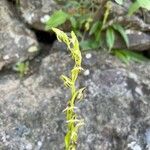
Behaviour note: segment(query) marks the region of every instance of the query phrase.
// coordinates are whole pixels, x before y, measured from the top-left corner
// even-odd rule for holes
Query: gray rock
[[[21,15],[25,22],[32,26],[33,28],[41,30],[45,30],[45,24],[44,26],[45,21],[49,19],[49,15],[51,15],[54,11],[54,10],[58,9],[58,4],[53,0],[37,0],[39,1],[31,0],[21,0],[20,3],[19,8],[20,6]]]
[[[132,50],[139,51],[149,50],[150,48],[150,35],[149,33],[145,33],[140,31],[132,30],[127,30],[126,32],[129,39],[129,45],[128,49]],[[121,49],[125,49],[127,48],[124,41],[122,37],[118,36],[116,36],[116,40],[115,43],[114,48]]]
[[[148,12],[145,12],[145,22],[149,24],[150,24],[150,11],[146,11]]]
[[[2,67],[7,65],[11,64],[11,65],[21,60],[22,61],[34,57],[37,52],[38,48],[38,44],[34,35],[31,31],[26,28],[23,24],[16,20],[14,15],[13,15],[11,10],[6,0],[1,0],[0,3],[0,45],[0,69],[1,71]],[[28,52],[28,50],[36,50],[33,52]]]
[[[150,79],[149,75],[150,69],[150,63],[144,62],[140,64],[134,63],[127,67],[114,57],[102,52],[92,52],[83,56],[83,66],[85,70],[89,69],[89,74],[81,75],[77,85],[81,87],[85,86],[86,90],[84,100],[76,104],[78,115],[85,120],[85,125],[80,130],[79,134],[78,149],[81,150],[126,150],[130,149],[135,150],[146,150],[147,144],[149,144],[149,130],[150,120],[149,116],[150,110]],[[63,52],[58,51],[43,59],[42,63],[38,72],[20,82],[18,78],[14,75],[5,74],[0,76],[0,149],[23,150],[21,149],[52,150],[64,150],[64,140],[63,140],[66,130],[65,116],[63,111],[66,107],[67,101],[69,97],[69,91],[65,88],[59,78],[61,74],[67,75],[73,65],[69,55]]]
[[[139,51],[145,50],[149,50],[150,46],[150,34],[147,34],[139,31],[135,31],[129,30],[131,31],[127,32],[127,34],[129,38],[129,44],[130,42],[129,46],[132,51],[132,49],[134,50],[138,50],[136,51],[140,50]]]
[[[68,52],[67,48],[65,43],[61,43],[57,40],[55,41],[54,42],[51,49],[53,52],[60,51],[64,52]]]

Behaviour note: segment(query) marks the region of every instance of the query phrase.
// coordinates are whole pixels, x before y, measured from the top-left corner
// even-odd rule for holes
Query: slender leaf
[[[134,12],[135,14],[136,10],[137,12],[140,7],[139,3],[137,1],[133,3],[132,3],[129,8],[128,12],[128,16],[134,15],[133,14]]]
[[[142,54],[135,52],[127,50],[115,50],[113,51],[116,56],[122,61],[127,64],[128,64],[132,61],[136,62],[147,61],[149,60],[142,55]]]
[[[127,47],[129,47],[129,40],[127,35],[124,29],[121,25],[117,24],[114,24],[112,27],[117,31],[118,31],[124,40],[126,44]]]
[[[115,36],[114,31],[112,28],[108,28],[106,31],[106,39],[107,45],[110,51],[112,48],[113,48],[115,40]]]
[[[91,35],[96,32],[96,31],[99,27],[99,21],[96,21],[92,26],[89,32],[89,35]]]
[[[120,60],[126,64],[129,64],[129,60],[127,59],[126,55],[125,55],[119,50],[115,50],[114,52],[115,56],[119,58]]]

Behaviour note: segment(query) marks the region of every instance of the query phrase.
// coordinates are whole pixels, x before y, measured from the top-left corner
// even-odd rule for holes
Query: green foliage
[[[57,11],[50,17],[51,18],[47,21],[46,28],[48,30],[52,28],[52,27],[56,27],[64,23],[65,23],[69,16],[68,14],[61,10]]]
[[[146,10],[150,10],[150,0],[136,0],[134,3],[133,2],[129,8],[128,13],[129,16],[134,15],[132,14],[139,10],[140,6],[142,8],[148,9]]]
[[[113,50],[113,54],[116,56],[122,61],[127,64],[128,64],[133,61],[136,62],[146,61],[149,60],[142,55],[142,54],[135,52],[127,50]]]
[[[139,3],[137,1],[133,3],[132,3],[129,8],[128,13],[129,16],[133,15],[134,12],[135,14],[136,10],[137,12],[140,7]]]
[[[93,23],[89,31],[89,35],[91,35],[95,33],[101,29],[101,25],[102,26],[100,21],[97,21]]]
[[[107,46],[109,49],[110,52],[113,47],[115,42],[115,40],[116,34],[114,33],[118,32],[120,34],[124,41],[127,47],[129,47],[129,42],[127,34],[126,34],[124,29],[121,25],[117,24],[113,24],[113,25],[108,27],[106,30],[106,42]]]
[[[87,0],[83,2],[81,2],[70,0],[72,1],[68,1],[64,7],[63,11],[57,11],[54,13],[46,24],[46,29],[49,29],[53,27],[58,27],[58,26],[63,24],[67,21],[69,21],[71,25],[71,29],[76,33],[79,38],[81,38],[81,46],[83,48],[88,47],[86,48],[93,48],[93,45],[95,47],[97,43],[96,41],[96,44],[90,44],[90,42],[87,47],[87,41],[84,38],[86,34],[90,31],[92,24],[94,23],[92,18],[94,18],[95,11],[93,11],[94,8],[95,10],[95,6],[94,6],[92,1],[91,0]],[[90,36],[93,36],[95,33],[91,29]],[[91,37],[93,38],[89,38],[88,41],[91,41],[95,38]],[[89,11],[90,8],[92,11]],[[84,32],[82,35],[82,31]],[[97,30],[97,29],[98,28],[94,29]]]
[[[27,75],[27,73],[29,69],[29,62],[24,62],[21,61],[17,62],[15,66],[12,68],[16,71],[19,72],[20,78],[22,78],[26,73]]]
[[[106,29],[106,43],[109,49],[110,52],[113,47],[115,42],[115,31],[117,31],[121,36],[125,42],[125,43],[127,47],[129,46],[129,42],[127,34],[126,34],[124,29],[121,25],[117,24],[114,24],[110,26]],[[102,25],[101,30],[103,30],[103,26],[106,24],[106,20],[107,20],[109,16],[109,12],[111,8],[111,4],[109,0],[106,4],[106,10],[104,14],[104,17]],[[119,0],[115,2],[118,2],[116,3],[122,4],[123,2],[123,0],[121,1]]]
[[[115,36],[114,31],[111,27],[107,29],[106,34],[106,40],[109,50],[110,51],[113,47],[115,40]]]
[[[69,0],[71,1],[66,1],[66,3],[62,9],[62,10],[57,11],[54,13],[46,24],[46,28],[49,29],[53,27],[57,27],[64,24],[65,22],[70,23],[71,27],[69,26],[70,30],[74,31],[78,37],[80,41],[80,46],[82,50],[98,49],[99,48],[105,45],[108,47],[109,51],[113,49],[115,41],[116,33],[119,33],[128,48],[129,46],[129,42],[128,37],[125,31],[124,27],[119,24],[115,23],[110,25],[108,24],[110,17],[110,12],[112,7],[111,4],[111,0],[109,0],[105,3],[103,12],[103,16],[100,17],[102,18],[95,19],[95,17],[99,11],[100,6],[94,3],[93,1],[89,0],[80,0],[74,1],[76,0]],[[136,0],[136,1],[132,3],[128,11],[128,15],[132,15],[135,12],[141,7],[150,10],[150,0]],[[124,1],[125,0],[115,0],[116,4],[122,5]],[[123,54],[118,53],[117,54],[117,55],[121,55]]]
[[[103,32],[106,32],[106,42],[109,49],[110,51],[113,47],[115,36],[115,31],[119,32],[120,34],[123,38],[127,46],[128,46],[128,38],[122,26],[118,25],[113,25],[113,26],[106,29],[104,27],[108,20],[111,8],[111,1],[107,1],[105,5],[105,9],[103,18],[101,18],[101,20],[96,21],[93,19],[95,16],[99,8],[93,1],[89,0],[84,1],[80,0],[78,1],[70,0],[72,1],[67,1],[65,6],[64,6],[63,10],[56,11],[50,18],[48,22],[46,24],[46,29],[50,29],[53,27],[57,27],[63,24],[67,21],[69,21],[71,26],[71,30],[73,30],[80,39],[80,45],[83,50],[96,49],[100,47],[103,39],[102,35],[104,35]],[[124,1],[118,0],[115,1],[120,4]]]
[[[68,101],[68,105],[66,109],[63,111],[66,113],[67,127],[67,132],[65,138],[65,142],[66,150],[75,150],[76,148],[78,137],[78,128],[84,124],[84,121],[79,119],[79,118],[75,112],[75,102],[81,100],[83,97],[83,92],[85,88],[77,89],[76,86],[76,81],[78,77],[78,76],[82,69],[81,65],[82,59],[81,53],[79,47],[79,43],[77,38],[74,32],[72,31],[71,33],[71,37],[68,37],[67,34],[60,30],[56,28],[52,28],[52,30],[56,33],[57,37],[57,38],[60,42],[64,42],[67,46],[69,51],[71,52],[72,58],[73,59],[75,63],[73,68],[70,73],[70,76],[68,77],[64,75],[61,75],[61,79],[64,81],[64,85],[70,89],[71,93],[71,97]]]
[[[121,25],[117,24],[113,24],[112,26],[116,31],[120,33],[121,36],[125,42],[127,47],[129,46],[129,40],[127,34],[126,34],[124,29]]]

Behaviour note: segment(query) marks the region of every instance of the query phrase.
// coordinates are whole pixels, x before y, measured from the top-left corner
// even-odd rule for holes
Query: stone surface
[[[20,3],[20,7],[21,15],[25,22],[29,24],[32,27],[36,29],[43,30],[45,30],[45,26],[44,24],[47,19],[49,19],[49,15],[50,15],[55,11],[53,10],[58,9],[58,4],[53,0],[35,0],[37,1],[33,0],[21,0]]]
[[[145,13],[145,22],[149,24],[150,24],[150,11],[146,12]]]
[[[85,125],[80,130],[79,135],[78,150],[144,150],[148,149],[150,144],[149,139],[149,132],[150,120],[149,116],[150,110],[150,79],[149,75],[150,69],[150,63],[140,63],[142,64],[133,63],[128,66],[126,66],[114,57],[102,52],[91,52],[83,55],[83,66],[85,70],[89,70],[87,74],[82,73],[76,86],[86,87],[84,100],[75,105],[79,108],[75,111],[85,120]],[[73,64],[69,55],[62,51],[58,51],[43,59],[38,71],[21,82],[15,74],[6,74],[0,75],[0,149],[22,150],[26,149],[27,150],[33,149],[38,150],[64,150],[64,140],[63,140],[66,130],[65,116],[63,112],[66,106],[67,100],[69,97],[69,92],[63,85],[59,78],[62,73],[67,75]]]
[[[38,44],[35,37],[33,33],[29,30],[21,23],[17,20],[16,20],[14,15],[9,6],[6,0],[1,0],[0,3],[0,70],[1,70],[3,66],[12,65],[19,61],[27,60],[28,59],[34,57],[37,52],[38,48]],[[29,52],[27,51],[29,50],[31,51],[31,49],[36,51],[32,52]]]
[[[127,35],[129,40],[129,45],[128,49],[132,50],[139,51],[149,50],[150,48],[150,35],[149,33],[145,33],[140,31],[132,30],[126,30]],[[114,47],[114,48],[123,49],[127,48],[124,41],[122,37],[116,35],[116,41]]]
[[[85,125],[80,129],[79,133],[78,150],[150,150],[150,100],[150,62],[136,63],[132,63],[127,66],[119,61],[118,59],[101,51],[97,52],[88,52],[83,55],[83,68],[85,69],[79,78],[77,86],[82,87],[86,87],[86,89],[83,101],[76,104],[78,115],[85,120]],[[30,71],[30,75],[26,76],[23,80],[20,80],[18,75],[10,71],[0,72],[0,150],[64,150],[64,137],[66,130],[65,114],[63,112],[67,105],[67,101],[70,96],[69,91],[65,88],[60,80],[60,75],[63,74],[67,75],[73,64],[64,44],[59,43],[56,41],[53,45],[51,54],[43,59],[44,55],[36,58]],[[37,49],[38,45],[36,40],[34,34],[15,18],[12,10],[8,5],[6,0],[0,0],[0,70],[4,67],[15,64],[17,61],[33,58],[37,52],[30,53],[29,51],[33,51]],[[41,0],[20,0],[20,11],[25,22],[35,29],[44,30],[43,22],[48,19],[48,15],[52,13],[58,6],[55,1]],[[130,44],[130,49],[135,50],[145,50],[150,48],[150,43],[149,32],[145,33],[140,31],[136,32],[128,32]],[[118,7],[114,2],[112,13],[119,15],[125,15],[128,5]],[[123,46],[121,37],[120,46]],[[148,24],[148,16],[145,16]],[[119,9],[117,12],[116,7]]]

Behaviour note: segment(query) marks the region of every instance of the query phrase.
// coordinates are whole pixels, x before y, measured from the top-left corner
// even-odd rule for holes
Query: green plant
[[[102,24],[101,31],[104,31],[102,30],[106,31],[106,42],[108,49],[109,47],[109,52],[110,52],[114,45],[115,41],[115,32],[118,32],[120,34],[124,41],[127,47],[129,46],[129,43],[127,34],[126,34],[124,29],[121,25],[117,24],[115,24],[109,25],[106,29],[105,25],[108,19],[110,13],[109,13],[112,6],[111,5],[110,1],[109,0],[106,4],[106,10],[104,14],[103,22]],[[117,1],[117,3],[123,3],[123,1]]]
[[[52,28],[52,30],[56,33],[57,37],[57,38],[60,42],[64,42],[67,46],[70,52],[71,52],[72,58],[73,59],[75,63],[73,68],[70,73],[70,77],[64,76],[66,75],[61,75],[61,79],[64,81],[64,85],[70,89],[71,93],[71,97],[68,101],[68,105],[66,109],[63,111],[66,113],[67,127],[67,132],[65,138],[65,142],[66,150],[75,150],[76,148],[78,137],[78,128],[84,124],[84,121],[79,119],[78,115],[75,112],[75,103],[81,99],[82,99],[83,95],[84,94],[82,94],[85,88],[77,89],[76,86],[76,81],[80,72],[82,69],[81,65],[82,59],[81,52],[80,52],[78,40],[74,32],[72,30],[71,35],[71,37],[68,37],[67,34],[60,30],[56,28]]]
[[[139,53],[127,50],[122,50],[118,49],[120,50],[113,50],[112,53],[116,56],[122,61],[126,64],[128,65],[129,63],[135,61],[133,62],[137,62],[148,61],[148,59],[141,54]]]
[[[136,0],[134,3],[133,2],[129,8],[128,13],[129,17],[130,16],[134,13],[140,9],[138,8],[144,8],[148,10],[150,10],[150,0]]]
[[[70,22],[71,28],[81,40],[80,44],[82,48],[84,48],[84,44],[81,44],[85,42],[86,42],[85,37],[90,30],[91,26],[92,25],[94,20],[91,18],[94,18],[95,12],[98,8],[91,0],[82,1],[82,0],[77,1],[71,0],[69,1],[67,1],[67,2],[63,9],[55,12],[50,18],[46,24],[46,29],[50,29],[53,27],[58,27],[58,26],[66,23],[67,21]],[[93,39],[93,37],[89,39],[92,41],[91,47],[92,46],[93,47],[97,46],[97,43],[97,42],[93,42],[95,40],[91,40]],[[95,34],[92,32],[90,32],[90,36],[92,36]],[[92,44],[95,43],[96,43],[96,44]]]
[[[57,27],[61,25],[66,23],[67,21],[70,22],[71,28],[81,40],[80,41],[80,46],[81,46],[83,50],[94,49],[101,47],[103,43],[106,41],[107,46],[109,50],[109,51],[113,48],[115,41],[115,33],[118,32],[121,36],[125,42],[128,48],[129,44],[128,38],[123,27],[119,24],[114,24],[106,26],[105,26],[109,20],[110,11],[112,6],[111,5],[111,0],[105,2],[104,6],[102,6],[103,8],[103,14],[100,18],[94,19],[101,6],[102,5],[98,5],[92,0],[79,0],[75,1],[73,0],[69,0],[71,1],[66,1],[66,3],[62,10],[60,10],[54,13],[46,24],[46,29],[50,29],[53,27]],[[129,9],[128,14],[129,16],[136,12],[140,7],[145,9],[150,10],[150,1],[148,0],[136,0],[136,1],[132,3]],[[120,5],[122,5],[124,1],[125,0],[116,0],[114,1]],[[103,39],[105,37],[105,41]]]
[[[105,2],[102,6],[98,5],[93,2],[95,0],[79,0],[75,1],[73,0],[69,0],[71,1],[66,1],[66,3],[62,10],[56,11],[50,18],[46,24],[46,29],[50,29],[53,27],[57,27],[61,25],[63,25],[67,23],[67,28],[69,23],[70,30],[73,30],[76,34],[80,40],[80,45],[82,49],[82,50],[86,50],[97,49],[101,47],[107,47],[109,51],[109,52],[113,49],[117,33],[121,36],[125,43],[127,48],[129,47],[129,42],[128,37],[123,26],[120,24],[116,22],[112,23],[109,24],[111,16],[110,15],[111,10],[112,6],[111,0],[107,1],[103,0]],[[137,0],[133,3],[132,3],[129,9],[128,15],[130,16],[131,15],[141,7],[150,10],[150,1],[148,0]],[[125,0],[116,0],[114,1],[120,5],[122,5],[124,1]],[[99,14],[101,10],[102,15],[95,19],[97,15],[97,11]],[[128,53],[126,53],[126,55],[131,55]]]
[[[65,12],[61,10],[55,12],[53,12],[55,13],[51,16],[46,25],[46,30],[48,30],[52,28],[53,27],[57,27],[62,24],[66,22],[66,20],[70,17],[68,16],[70,15]]]
[[[111,50],[114,44],[115,40],[115,31],[119,32],[121,36],[122,36],[128,46],[128,39],[123,27],[120,25],[114,25],[110,26],[107,28],[105,28],[105,23],[106,25],[110,12],[111,6],[111,2],[109,1],[108,0],[104,6],[104,13],[103,18],[98,18],[99,20],[94,19],[99,9],[99,6],[94,3],[93,1],[89,0],[84,1],[80,0],[76,1],[72,0],[67,2],[63,9],[63,10],[56,11],[50,18],[46,24],[46,29],[48,30],[52,28],[53,27],[57,27],[69,21],[71,26],[71,30],[73,30],[77,35],[79,39],[80,37],[80,45],[83,50],[94,49],[96,49],[102,46],[104,33],[106,33],[106,43],[109,49],[110,50]]]
[[[19,75],[21,79],[26,73],[27,75],[27,73],[29,69],[29,62],[26,62],[21,61],[17,62],[13,68],[15,71],[19,72]]]

